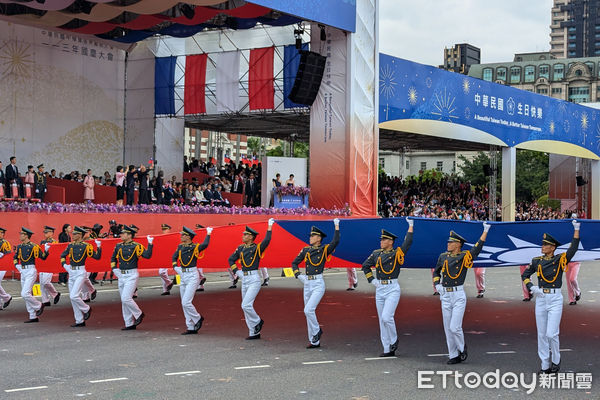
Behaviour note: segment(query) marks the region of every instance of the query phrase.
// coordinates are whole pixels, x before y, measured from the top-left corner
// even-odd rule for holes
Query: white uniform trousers
[[[260,268],[261,275],[263,280],[269,278],[268,268]]]
[[[29,318],[32,319],[36,318],[36,313],[41,307],[43,304],[32,295],[32,289],[35,282],[37,278],[37,271],[34,266],[29,266],[25,269],[20,269],[21,277],[21,295],[24,300],[26,304],[26,308],[29,314]]]
[[[563,305],[563,297],[559,288],[556,293],[548,293],[541,296],[536,296],[535,314],[536,320],[538,343],[538,354],[541,360],[541,369],[549,369],[552,361],[555,365],[560,363],[559,341],[559,331]]]
[[[0,309],[4,308],[3,307],[3,304],[9,301],[9,300],[13,297],[7,293],[3,288],[2,285],[2,281],[6,273],[6,271],[0,271]]]
[[[574,302],[576,296],[580,296],[581,292],[579,287],[577,277],[578,279],[578,274],[580,267],[580,262],[573,262],[568,264],[568,267],[566,273],[566,281],[568,293],[569,302]]]
[[[478,293],[481,293],[485,291],[485,274],[486,268],[479,267],[481,268],[473,268],[474,273],[475,277],[475,282]]]
[[[167,287],[173,282],[170,278],[168,274],[168,268],[160,268],[159,271],[159,275],[162,281],[162,286],[163,292],[167,292]]]
[[[203,289],[204,287],[204,285],[199,283],[205,278],[205,277],[203,273],[203,269],[201,268],[197,268],[198,273],[199,277],[198,285],[197,289]]]
[[[244,313],[246,323],[249,330],[249,335],[251,336],[255,335],[254,330],[255,326],[259,324],[260,318],[256,312],[253,305],[261,286],[261,277],[258,271],[248,271],[251,273],[243,276],[241,292],[242,294],[242,301],[241,306]]]
[[[42,301],[44,303],[53,301],[58,294],[51,281],[53,276],[53,273],[39,272],[39,279]]]
[[[86,300],[90,299],[91,293],[93,293],[95,289],[89,278],[89,277],[91,273],[90,272],[86,272],[84,276],[83,284],[81,290],[81,297],[85,300]]]
[[[356,270],[355,268],[347,268],[347,275],[349,286],[350,287],[354,287],[354,285],[358,283],[357,277]]]
[[[75,322],[80,323],[84,322],[84,313],[88,312],[91,307],[82,301],[81,292],[87,273],[84,267],[78,267],[81,269],[72,269],[72,267],[68,267],[69,278],[68,279],[69,295],[74,314]]]
[[[133,325],[134,321],[140,316],[142,312],[135,301],[132,299],[133,295],[136,290],[139,277],[139,273],[137,269],[130,269],[125,272],[121,271],[118,272],[118,287],[122,304],[122,313],[125,325],[125,326],[129,326]]]
[[[181,302],[186,324],[187,330],[194,330],[195,324],[199,321],[201,317],[194,306],[193,303],[194,296],[199,282],[199,274],[197,268],[188,269],[184,272],[180,267],[175,267],[175,271],[180,275],[180,290]]]
[[[320,344],[319,340],[313,342],[313,337],[318,334],[320,327],[316,315],[316,309],[322,298],[325,292],[325,283],[322,274],[318,275],[312,275],[317,278],[310,280],[306,280],[303,291],[304,303],[304,313],[306,317],[309,342],[315,345]]]
[[[234,284],[236,277],[236,276],[232,271],[230,267],[228,270],[228,271],[231,283],[232,283],[232,285]]]
[[[400,286],[397,281],[391,284],[385,285],[380,285],[376,290],[376,305],[380,327],[380,336],[383,347],[383,352],[386,353],[390,351],[390,345],[394,344],[398,339],[394,317],[395,313],[401,294]]]
[[[447,343],[449,358],[456,358],[464,349],[464,336],[462,328],[462,323],[466,305],[466,296],[462,286],[457,286],[453,292],[444,292],[440,294],[441,305],[443,317],[443,322]]]

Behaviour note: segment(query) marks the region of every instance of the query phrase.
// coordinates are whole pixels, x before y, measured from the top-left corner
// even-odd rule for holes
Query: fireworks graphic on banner
[[[2,69],[2,77],[5,78],[9,76],[12,76],[16,78],[30,78],[30,68],[33,64],[32,55],[29,51],[30,45],[28,44],[20,43],[16,41],[5,41],[0,51],[0,66]]]
[[[443,93],[441,91],[435,93],[435,100],[433,106],[435,107],[435,111],[432,111],[431,114],[438,116],[438,120],[446,120],[450,122],[454,119],[458,119],[458,116],[453,114],[456,110],[454,104],[457,97],[453,96],[445,87]]]
[[[462,88],[465,95],[470,93],[470,83],[468,79],[464,78],[463,81]]]
[[[395,72],[388,63],[380,70],[380,93],[387,99],[388,99],[394,96],[397,83],[395,80]]]
[[[581,117],[581,127],[583,130],[587,130],[588,126],[588,115],[586,112],[582,112]]]
[[[418,97],[417,90],[412,86],[411,86],[408,91],[408,99],[410,104],[414,106],[417,102]]]

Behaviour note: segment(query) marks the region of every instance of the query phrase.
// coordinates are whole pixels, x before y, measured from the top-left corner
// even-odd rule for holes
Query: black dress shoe
[[[313,344],[311,343],[307,346],[306,347],[307,349],[320,348],[320,344]]]
[[[97,280],[91,280],[91,282],[94,286],[95,285],[99,283]]]
[[[194,328],[196,331],[196,332],[201,329],[201,328],[203,324],[204,318],[202,315],[200,319],[195,325]]]
[[[36,316],[41,316],[44,310],[45,306],[43,303],[40,308],[36,312]]]
[[[198,330],[187,330],[183,332],[182,331],[181,335],[190,335],[199,333],[196,331]]]
[[[204,285],[205,281],[206,283],[206,278],[202,278],[202,279],[199,284],[200,286]]]
[[[320,328],[318,332],[313,336],[312,340],[313,344],[315,342],[319,342],[321,337],[323,333],[322,329]]]
[[[461,363],[460,355],[456,357],[452,358],[447,361],[447,364],[451,365]]]
[[[380,354],[379,357],[391,357],[395,356],[395,352],[393,351],[388,351],[390,352],[385,352]]]
[[[51,306],[51,302],[47,301],[49,302],[45,302],[42,304],[46,307],[50,307]]]
[[[433,294],[434,296],[438,296],[441,294],[438,292],[434,292]]]
[[[239,279],[240,278],[236,275],[233,281],[233,285],[234,287],[237,283]]]
[[[459,352],[459,357],[461,362],[463,362],[467,359],[468,355],[467,351],[467,347],[466,343],[465,343],[463,352]]]
[[[399,342],[399,339],[397,339],[394,343],[390,345],[390,351],[395,352],[397,350]]]
[[[90,303],[91,300],[89,298],[82,301],[85,303]]]
[[[84,327],[86,326],[85,321],[84,322],[78,323],[76,323],[69,326],[75,328],[78,327]]]
[[[558,373],[560,370],[560,363],[558,364],[553,363],[551,364],[550,373]]]
[[[575,301],[579,301],[581,298],[581,293],[575,297]]]
[[[249,336],[244,340],[253,340],[260,339],[262,335],[258,334],[257,335]]]
[[[481,293],[477,295],[476,298],[483,298],[484,297],[483,293]]]
[[[570,305],[575,305],[578,303],[575,301],[573,301],[568,304]]]
[[[526,297],[528,298],[525,298],[521,301],[527,302],[531,301],[531,297]]]
[[[25,323],[35,323],[39,322],[39,318],[32,318],[34,319],[30,319],[26,321],[23,322]]]
[[[550,368],[548,369],[541,369],[538,373],[539,375],[546,374],[550,374]]]
[[[204,288],[199,288],[195,291],[198,292],[203,292],[204,290]]]
[[[7,302],[3,304],[3,308],[7,308],[10,304],[12,300],[12,295]]]
[[[264,323],[265,322],[261,319],[259,323],[255,326],[254,331],[255,334],[258,334],[262,329]]]
[[[134,323],[134,326],[137,326],[141,324],[145,316],[146,315],[142,312],[138,318],[137,317]]]
[[[352,291],[356,290],[352,287],[350,287],[345,290],[349,291]]]
[[[131,330],[136,330],[136,325],[130,325],[132,326],[128,326],[121,328],[122,331]]]
[[[84,320],[84,321],[88,320],[91,314],[92,309],[90,307],[89,310],[83,314]]]
[[[97,290],[95,290],[91,293],[90,298],[91,300],[95,300],[95,299],[97,295]]]
[[[356,289],[358,285],[358,282],[353,284],[353,288],[355,288]]]
[[[165,293],[169,292],[172,288],[174,286],[174,282],[171,282],[167,287],[167,289]]]
[[[229,285],[228,289],[235,289],[238,287],[234,284],[230,286]]]
[[[268,286],[268,284],[269,278],[266,278],[261,285],[262,286]]]
[[[161,297],[162,296],[170,295],[170,291],[166,291],[166,292],[161,293]]]
[[[62,293],[58,292],[54,299],[53,303],[56,304],[59,302],[61,295],[61,294]]]

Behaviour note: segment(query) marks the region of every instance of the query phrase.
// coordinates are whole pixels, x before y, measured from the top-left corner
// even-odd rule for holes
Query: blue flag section
[[[155,115],[175,115],[175,104],[174,97],[176,57],[160,57],[155,59]]]
[[[284,47],[284,64],[283,68],[284,74],[284,108],[288,108],[307,107],[304,105],[298,104],[290,100],[288,97],[294,85],[300,62],[300,57],[299,50],[293,45],[288,45]],[[302,46],[302,50],[308,50],[308,43],[304,43]]]
[[[535,143],[537,150],[563,154],[567,145],[570,154],[595,159],[600,156],[600,111],[573,103],[466,76],[383,54],[380,54],[380,85],[379,118],[383,128],[394,129],[393,121],[413,120],[432,121],[427,126],[431,129],[431,123],[444,122],[448,128],[455,124],[475,129],[494,138],[494,144],[513,147],[519,145],[524,148]],[[476,131],[464,131],[463,140],[476,140]]]
[[[492,222],[483,250],[474,261],[474,267],[499,267],[529,264],[531,259],[541,255],[541,245],[543,233],[548,233],[560,242],[561,246],[556,250],[556,254],[564,252],[569,247],[574,230],[571,220],[557,220],[555,221],[544,221],[497,223]],[[406,255],[404,267],[413,268],[434,268],[439,255],[445,251],[450,231],[455,231],[467,240],[462,249],[468,250],[477,242],[483,231],[483,222],[468,222],[447,220],[414,218],[414,230],[413,243]],[[352,219],[342,220],[340,224],[341,240],[333,256],[360,265],[376,249],[380,248],[381,228],[398,235],[395,245],[400,247],[408,229],[408,224],[404,218],[400,219]],[[573,261],[579,261],[600,259],[600,221],[581,220],[581,243]],[[300,240],[307,242],[311,225],[316,226],[327,234],[326,242],[333,236],[334,226],[332,222],[314,221],[276,221],[282,228]]]

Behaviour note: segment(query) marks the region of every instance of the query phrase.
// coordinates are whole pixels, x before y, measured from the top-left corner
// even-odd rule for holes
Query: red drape
[[[249,72],[249,102],[250,110],[267,109],[274,109],[274,54],[274,46],[268,48],[254,49],[250,51]]]
[[[184,114],[193,114],[206,113],[205,96],[206,74],[207,58],[207,54],[199,54],[201,55],[186,56],[186,70],[185,79],[184,102]]]

